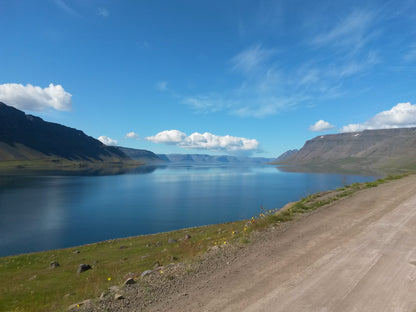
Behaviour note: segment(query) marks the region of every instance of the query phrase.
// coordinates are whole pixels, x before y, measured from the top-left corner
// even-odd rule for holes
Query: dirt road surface
[[[286,231],[270,231],[258,242],[238,253],[226,263],[184,287],[176,294],[169,297],[155,305],[148,307],[150,311],[274,311],[416,311],[416,176],[409,177],[359,192],[349,198],[318,210],[287,227]]]

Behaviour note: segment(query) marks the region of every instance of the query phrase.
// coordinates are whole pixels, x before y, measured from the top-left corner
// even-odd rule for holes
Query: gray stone
[[[117,293],[120,292],[121,288],[120,286],[112,286],[108,287],[108,290],[113,293]]]
[[[99,299],[101,301],[105,299],[105,297],[110,293],[106,291],[103,291],[100,296]]]
[[[64,298],[68,298],[68,297],[76,295],[76,293],[74,292],[70,292],[72,293],[68,293],[64,295]]]
[[[172,244],[177,243],[177,240],[172,238],[169,238],[168,241],[169,244]]]
[[[129,285],[135,284],[136,283],[134,279],[132,278],[128,278],[128,280],[127,278],[123,284],[124,286]]]
[[[86,271],[91,269],[91,266],[88,264],[80,264],[78,268],[77,273],[79,274]]]
[[[141,277],[144,277],[154,272],[151,270],[145,270],[147,271],[142,272]]]
[[[188,240],[192,238],[191,235],[187,234],[185,236],[185,240]]]
[[[208,251],[212,251],[213,252],[219,250],[220,248],[220,247],[216,245],[214,246],[213,246],[209,248],[208,247]]]
[[[59,267],[60,265],[57,261],[53,261],[49,264],[49,268],[53,269]]]
[[[29,278],[29,281],[37,279],[39,277],[37,275],[33,275],[33,276]]]
[[[124,299],[123,295],[119,294],[115,294],[114,298],[115,300],[119,300]]]
[[[81,302],[76,303],[69,306],[68,310],[71,310],[78,309],[80,306],[89,304],[91,303],[91,299],[86,299],[88,300],[85,300]]]
[[[80,252],[79,250],[76,250],[72,253],[77,254],[81,253]]]
[[[156,269],[160,267],[161,265],[159,261],[156,261],[154,264],[153,269]]]

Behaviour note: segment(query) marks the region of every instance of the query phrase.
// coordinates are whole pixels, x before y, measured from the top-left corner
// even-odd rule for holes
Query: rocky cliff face
[[[71,128],[58,124],[45,121],[38,117],[27,115],[23,112],[0,102],[0,161],[7,160],[26,160],[41,159],[51,157],[58,157],[70,160],[109,161],[121,161],[130,159],[125,154],[116,148],[107,146],[79,130]]]
[[[335,169],[337,168],[349,170],[359,169],[368,170],[399,170],[416,169],[416,128],[402,128],[400,129],[367,130],[360,132],[348,133],[320,136],[306,142],[301,150],[287,158],[276,163],[284,165],[299,166],[306,166],[324,169]]]

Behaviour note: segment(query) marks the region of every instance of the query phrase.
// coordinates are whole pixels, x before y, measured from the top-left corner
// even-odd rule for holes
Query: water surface
[[[348,175],[305,173],[285,173],[271,166],[243,167],[212,167],[206,166],[188,167],[171,166],[166,167],[142,169],[124,175],[102,176],[40,176],[36,175],[0,176],[0,256],[74,246],[109,239],[168,231],[183,228],[246,219],[259,213],[261,208],[268,209],[276,208],[312,193],[335,188],[355,182],[372,181],[375,177]]]

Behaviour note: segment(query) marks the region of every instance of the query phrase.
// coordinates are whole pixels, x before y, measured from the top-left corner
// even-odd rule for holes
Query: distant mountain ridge
[[[159,163],[164,162],[159,156],[154,153],[150,151],[141,149],[130,148],[122,147],[116,147],[129,157],[134,160],[142,162],[146,164],[155,164]]]
[[[319,136],[307,141],[303,147],[297,152],[282,160],[273,162],[277,164],[293,166],[304,166],[321,171],[328,169],[332,171],[343,170],[356,170],[358,169],[380,171],[401,170],[412,170],[416,169],[416,128],[401,128],[397,129],[365,130],[361,132],[344,133]]]
[[[285,152],[275,159],[274,158],[273,163],[276,162],[280,162],[285,160],[291,156],[295,154],[300,150],[296,149],[292,149],[294,150],[289,150]]]
[[[166,162],[176,164],[218,164],[224,165],[249,164],[264,164],[272,161],[272,158],[254,157],[231,156],[227,155],[218,155],[196,154],[159,154],[158,157]]]
[[[108,146],[78,130],[55,123],[47,122],[36,116],[28,115],[17,109],[0,102],[0,161],[15,160],[33,160],[46,159],[52,157],[57,157],[71,161],[75,160],[86,161],[104,161],[121,162],[130,160],[130,158],[117,148]]]

